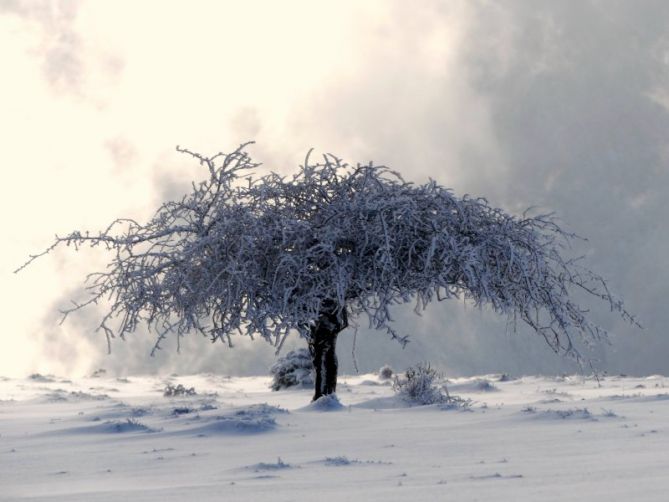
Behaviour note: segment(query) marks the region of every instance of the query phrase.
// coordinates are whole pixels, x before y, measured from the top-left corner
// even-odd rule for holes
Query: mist
[[[10,327],[1,335],[10,348],[0,374],[23,371],[86,372],[103,367],[116,374],[217,372],[244,375],[265,373],[276,353],[265,341],[237,340],[234,350],[194,335],[186,340],[179,355],[172,343],[151,359],[152,335],[140,332],[113,344],[110,355],[103,335],[94,332],[100,312],[93,309],[58,325],[56,311],[77,296],[84,274],[105,265],[104,254],[64,249],[14,277],[10,272],[30,254],[47,245],[54,232],[104,228],[115,217],[146,219],[162,200],[177,198],[204,175],[200,167],[173,152],[177,143],[205,153],[231,150],[244,141],[255,139],[251,152],[266,170],[291,173],[310,149],[334,153],[352,163],[372,161],[389,166],[416,183],[431,178],[461,194],[485,196],[495,205],[516,214],[531,206],[557,215],[564,227],[589,240],[575,242],[572,252],[605,278],[645,327],[634,329],[594,302],[591,317],[611,332],[611,343],[590,353],[601,371],[642,375],[669,372],[669,311],[662,300],[669,294],[669,236],[665,203],[669,187],[669,4],[663,1],[505,2],[370,2],[361,7],[352,1],[321,9],[300,1],[280,12],[260,1],[241,11],[213,2],[191,7],[169,5],[158,20],[147,6],[136,13],[121,42],[112,36],[132,7],[122,2],[98,15],[84,4],[0,2],[0,34],[8,40],[20,40],[13,49],[1,43],[15,72],[2,97],[3,127],[11,143],[2,155],[7,180],[2,209],[15,240],[3,252],[3,313]],[[428,359],[452,376],[500,372],[518,374],[574,372],[575,364],[554,354],[541,339],[524,328],[508,329],[507,320],[460,302],[434,304],[419,318],[410,307],[397,309],[397,330],[412,337],[406,349],[361,322],[355,337],[352,329],[338,337],[342,372],[373,371],[386,362],[398,369]],[[143,36],[142,24],[151,18],[152,37]],[[305,344],[294,336],[286,349]]]

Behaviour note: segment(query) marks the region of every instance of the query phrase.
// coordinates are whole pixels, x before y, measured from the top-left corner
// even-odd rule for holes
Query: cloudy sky
[[[531,205],[555,212],[569,229],[590,239],[572,250],[606,278],[643,322],[644,331],[631,329],[600,305],[592,304],[592,317],[612,332],[610,345],[593,352],[603,370],[636,374],[669,373],[669,208],[669,3],[662,1],[389,1],[125,1],[103,2],[0,0],[0,90],[2,255],[0,375],[32,372],[85,373],[101,366],[118,373],[214,371],[245,374],[264,373],[275,355],[264,342],[242,343],[233,351],[194,337],[180,356],[170,346],[155,358],[148,358],[151,338],[140,333],[106,353],[105,337],[92,331],[98,314],[92,310],[58,325],[58,310],[78,295],[84,275],[105,265],[104,252],[60,250],[16,275],[11,272],[31,254],[49,245],[55,233],[102,228],[116,217],[147,218],[161,201],[179,196],[204,175],[201,168],[175,152],[177,144],[205,153],[230,150],[250,138],[258,142],[251,151],[266,169],[290,173],[311,147],[349,160],[387,164],[417,182],[431,177],[461,193],[487,196],[492,203],[516,214]],[[397,368],[428,358],[451,375],[501,371],[520,373],[574,371],[572,364],[554,356],[541,340],[525,331],[507,332],[505,320],[463,304],[435,305],[421,319],[401,309],[397,328],[413,338],[407,349],[360,327],[355,354],[362,372],[389,362]],[[340,336],[339,358],[344,371],[353,371],[351,333]]]

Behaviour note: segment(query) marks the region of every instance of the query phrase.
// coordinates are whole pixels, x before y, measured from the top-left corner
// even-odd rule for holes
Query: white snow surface
[[[341,406],[310,406],[311,389],[270,391],[270,377],[239,378],[214,375],[112,378],[103,375],[72,381],[52,376],[35,375],[25,379],[0,378],[0,500],[101,501],[293,501],[297,500],[340,501],[408,500],[583,501],[667,501],[669,489],[669,378],[661,376],[640,377],[608,376],[598,381],[580,376],[501,378],[499,374],[449,380],[449,392],[472,401],[469,410],[439,405],[413,407],[395,397],[389,383],[370,375],[340,377],[337,399]],[[162,392],[168,383],[196,389],[196,395],[165,397]]]

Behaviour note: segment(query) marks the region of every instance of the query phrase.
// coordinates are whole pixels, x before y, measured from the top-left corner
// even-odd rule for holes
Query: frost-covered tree
[[[336,338],[350,320],[365,315],[371,327],[384,330],[393,338],[405,344],[407,339],[392,328],[391,306],[413,301],[418,312],[432,302],[460,297],[526,323],[556,351],[580,357],[573,339],[576,334],[588,344],[606,338],[606,332],[588,319],[587,312],[573,300],[573,291],[580,290],[599,298],[633,324],[635,320],[609,292],[602,278],[562,254],[573,235],[563,231],[551,215],[515,216],[489,205],[485,198],[457,197],[434,181],[419,185],[404,181],[398,173],[374,164],[351,166],[331,154],[312,163],[309,154],[296,174],[287,178],[274,173],[256,177],[253,172],[259,165],[248,156],[246,143],[233,152],[208,157],[178,147],[207,169],[208,177],[180,200],[164,203],[147,224],[119,218],[99,234],[76,232],[57,239],[45,252],[30,257],[26,265],[61,244],[101,246],[113,254],[107,269],[88,276],[87,283],[91,297],[63,314],[108,299],[108,309],[99,326],[108,338],[123,337],[144,323],[157,334],[154,351],[169,334],[179,338],[192,331],[232,344],[232,334],[259,336],[279,347],[292,331],[307,339],[315,371],[315,398],[335,392],[337,375]]]

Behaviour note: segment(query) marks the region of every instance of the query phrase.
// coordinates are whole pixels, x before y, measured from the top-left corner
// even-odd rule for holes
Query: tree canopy
[[[97,234],[78,232],[60,237],[43,253],[32,256],[24,266],[61,244],[103,246],[114,254],[107,269],[87,276],[90,298],[64,314],[108,298],[108,308],[99,326],[109,338],[128,334],[144,324],[157,333],[156,349],[170,333],[180,337],[191,330],[231,344],[231,334],[258,335],[279,347],[292,330],[308,338],[312,324],[327,311],[341,319],[366,316],[371,327],[384,330],[404,344],[407,339],[392,328],[391,306],[414,301],[417,312],[435,300],[463,298],[526,323],[555,350],[578,357],[574,336],[587,343],[604,339],[607,332],[588,319],[587,311],[572,299],[576,289],[603,300],[629,322],[636,323],[620,301],[610,294],[603,279],[576,260],[563,256],[575,235],[563,231],[552,214],[514,216],[492,206],[484,198],[458,197],[434,181],[415,185],[386,167],[369,164],[349,165],[330,153],[313,163],[309,154],[294,176],[285,177],[274,173],[258,176],[253,172],[260,166],[247,153],[248,142],[229,154],[219,153],[209,157],[177,147],[206,168],[208,177],[180,200],[165,202],[145,225],[130,219],[119,219]]]

